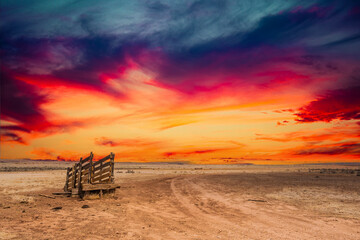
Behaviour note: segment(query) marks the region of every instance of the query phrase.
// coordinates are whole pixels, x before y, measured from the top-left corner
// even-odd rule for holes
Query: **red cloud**
[[[1,129],[5,130],[9,130],[18,131],[29,133],[32,132],[28,129],[20,126],[1,126]]]
[[[349,155],[360,156],[360,144],[354,142],[351,142],[347,143],[329,145],[317,146],[315,147],[298,150],[293,153],[296,155],[340,155],[345,154]]]
[[[160,142],[143,139],[112,139],[104,137],[100,137],[102,138],[96,138],[95,140],[95,144],[105,146],[115,147],[118,146],[137,147],[141,147],[158,144]]]
[[[232,149],[233,148],[223,148],[219,149],[204,149],[200,150],[186,151],[170,152],[166,152],[162,154],[166,157],[169,157],[177,155],[189,156],[190,155],[203,154],[215,152],[220,151]]]
[[[256,140],[267,140],[281,142],[301,141],[308,142],[333,141],[340,141],[347,140],[353,138],[353,139],[360,138],[360,134],[358,132],[358,128],[350,128],[348,129],[337,129],[333,130],[329,129],[326,129],[326,133],[322,133],[316,134],[304,132],[293,132],[285,134],[284,136],[278,137],[269,136],[260,134],[255,134],[257,135]]]
[[[6,129],[11,130],[22,130],[25,132],[30,132],[32,129],[37,130],[45,127],[50,124],[46,119],[43,113],[39,106],[47,101],[46,96],[40,95],[34,87],[26,83],[19,81],[11,76],[6,70],[2,68],[0,72],[1,82],[1,119],[7,120],[13,122],[20,124],[17,126],[6,126]],[[30,127],[26,127],[26,125]]]
[[[279,126],[285,125],[290,122],[286,120],[283,121],[278,121],[277,124]]]
[[[313,122],[320,121],[329,122],[336,119],[343,120],[360,119],[360,87],[351,87],[353,88],[342,89],[331,91],[315,100],[311,102],[307,105],[299,109],[299,111],[295,114],[298,118],[294,120],[301,122]]]
[[[34,154],[43,159],[54,159],[55,155],[55,151],[51,149],[43,148],[35,148],[32,152],[31,150],[31,154]]]
[[[1,142],[13,142],[26,145],[27,144],[23,139],[23,138],[16,134],[15,133],[5,132],[6,133],[1,133],[0,136]]]

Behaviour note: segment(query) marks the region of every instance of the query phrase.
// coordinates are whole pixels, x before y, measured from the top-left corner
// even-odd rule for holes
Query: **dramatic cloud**
[[[8,132],[4,132],[6,133],[1,132],[0,136],[1,140],[1,142],[15,142],[21,144],[26,144],[24,140],[22,139],[23,138],[14,133]]]
[[[293,141],[302,142],[320,142],[325,141],[340,142],[345,140],[354,139],[360,139],[360,128],[355,125],[351,125],[347,127],[330,128],[326,129],[322,129],[315,131],[301,131],[285,133],[280,136],[273,136],[261,134],[256,134],[256,140],[266,140],[280,142],[295,142]]]
[[[1,128],[4,130],[11,130],[23,132],[30,133],[31,131],[25,128],[18,126],[2,126]]]
[[[56,151],[52,149],[42,148],[34,148],[32,152],[31,150],[31,154],[32,154],[36,155],[38,158],[45,159],[54,159],[56,157],[55,152]]]
[[[222,149],[204,149],[188,151],[184,151],[168,152],[163,153],[164,156],[167,157],[172,157],[177,155],[184,156],[189,156],[194,155],[205,154],[217,152],[221,152],[221,151],[233,149],[234,148],[224,148]]]
[[[102,146],[106,146],[115,147],[119,146],[128,147],[144,147],[154,145],[161,143],[157,141],[153,141],[145,139],[111,139],[104,137],[100,137],[102,138],[96,138],[95,140],[95,144]]]
[[[1,2],[0,44],[1,70],[1,144],[8,157],[18,156],[13,148],[22,147],[22,155],[32,152],[37,156],[65,159],[78,156],[79,144],[65,145],[65,141],[82,142],[89,148],[103,149],[102,155],[111,147],[123,150],[122,154],[135,160],[146,154],[153,159],[167,157],[197,159],[212,155],[221,161],[221,157],[256,159],[269,159],[261,154],[281,153],[283,148],[261,150],[253,138],[254,132],[275,133],[271,136],[259,135],[257,140],[269,140],[290,145],[294,142],[331,141],[338,138],[332,133],[304,133],[301,128],[315,129],[315,122],[325,122],[335,129],[334,122],[351,122],[360,118],[359,80],[360,76],[360,32],[359,1],[319,0],[308,2],[293,0],[276,0],[269,2],[257,0],[215,0],[207,1],[191,0],[183,2],[165,1],[76,1],[60,0],[50,3],[46,0],[14,1]],[[357,130],[341,131],[337,133],[342,139],[356,135]],[[239,152],[228,146],[230,142],[247,142]],[[48,142],[54,154],[38,147]],[[284,133],[283,128],[298,134],[291,135]],[[178,146],[191,146],[190,150],[183,150]]]
[[[35,128],[40,128],[45,127],[49,124],[39,106],[46,101],[46,97],[37,93],[36,89],[30,85],[14,79],[2,69],[1,70],[1,118],[7,120],[12,120],[25,125],[31,125]]]
[[[319,146],[317,147],[300,150],[295,152],[295,155],[337,155],[348,154],[360,157],[360,144],[356,143],[345,143],[343,144],[332,145],[326,146]]]
[[[315,100],[311,102],[307,105],[299,109],[299,112],[294,114],[298,117],[295,121],[302,122],[313,122],[320,121],[329,122],[336,119],[343,120],[360,119],[360,86],[350,88],[331,91]]]

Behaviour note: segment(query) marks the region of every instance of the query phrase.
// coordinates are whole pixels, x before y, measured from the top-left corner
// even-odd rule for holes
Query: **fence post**
[[[74,189],[75,187],[75,169],[76,163],[72,168],[72,175],[71,188]]]
[[[114,183],[114,157],[115,157],[114,153],[111,152],[110,155],[111,155],[110,160],[111,158],[111,183]]]
[[[81,157],[79,163],[79,167],[78,169],[79,173],[78,180],[78,184],[79,194],[81,189],[82,174],[82,157]]]
[[[91,151],[90,156],[90,163],[89,170],[88,179],[88,183],[91,184],[92,182],[92,172],[93,158],[93,154]]]
[[[64,191],[67,192],[68,192],[68,189],[69,185],[68,187],[69,183],[68,185],[69,177],[69,173],[70,169],[68,166],[66,176],[66,182],[64,187]]]

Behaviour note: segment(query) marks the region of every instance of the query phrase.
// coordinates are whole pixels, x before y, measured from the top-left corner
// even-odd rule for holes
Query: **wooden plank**
[[[39,194],[39,196],[48,198],[55,199],[55,197],[47,195],[41,194]]]
[[[100,176],[111,176],[111,172],[109,171],[103,171],[105,172],[100,172],[99,174],[94,177],[94,181],[95,180],[99,178],[104,178]]]
[[[85,164],[89,162],[90,162],[90,158],[88,157],[86,158],[79,163],[84,164]]]
[[[105,178],[109,178],[109,175],[104,175],[100,176],[95,179],[94,179],[93,183],[96,184],[97,183],[101,183],[101,180]]]
[[[94,179],[93,183],[96,183],[97,181],[101,181],[102,179],[111,177],[111,173],[110,172],[99,176],[95,178]]]
[[[82,164],[82,168],[88,168],[90,166],[90,162],[92,161],[93,156],[92,151],[86,161],[83,160],[81,163]]]
[[[108,155],[103,158],[99,160],[98,161],[98,162],[105,161],[109,159],[110,159],[111,155],[110,157],[110,154]]]
[[[118,188],[118,185],[116,184],[83,184],[83,191],[98,190],[102,190],[100,189],[105,190],[114,189]]]
[[[112,183],[111,178],[111,176],[105,179],[103,179],[99,182],[102,183]]]
[[[94,182],[95,182],[106,177],[111,177],[111,172],[104,172],[106,173],[102,173],[102,174],[97,176],[94,178]]]
[[[111,162],[109,160],[105,160],[107,161],[95,162],[93,164],[94,169],[96,167],[98,167],[104,164],[104,163]]]
[[[104,168],[111,165],[111,162],[107,162],[105,163],[101,165],[101,164],[98,166],[96,167],[94,164],[93,167],[94,167],[93,172],[95,172],[100,169]]]
[[[88,178],[89,172],[84,173],[86,174],[82,174],[82,180],[88,180]]]
[[[102,168],[100,167],[106,163],[108,162],[106,161],[104,162],[97,162],[93,163],[93,168],[95,169]]]
[[[89,171],[90,167],[89,165],[88,167],[84,167],[86,168],[82,167],[82,173],[87,172],[85,171]]]
[[[66,192],[67,190],[68,192],[71,187],[71,182],[68,182],[68,184],[66,190]]]
[[[75,163],[74,168],[76,170],[78,170],[79,164],[80,163]],[[76,174],[76,173],[75,172],[75,174]]]
[[[83,164],[83,165],[88,163],[89,162],[91,161],[89,160],[83,160],[82,159],[81,164]]]
[[[98,173],[105,172],[111,172],[111,168],[109,163],[108,165],[107,165],[102,168],[100,168],[94,171],[93,172],[94,177],[98,175],[100,174]]]
[[[82,174],[81,178],[82,182],[85,181],[89,180],[88,179],[88,177],[89,173],[85,173],[87,174]]]
[[[55,192],[51,194],[56,195],[65,195],[66,196],[72,194],[69,192]]]
[[[90,168],[86,169],[85,170],[83,169],[82,168],[82,173],[81,173],[83,176],[89,174],[90,170]]]
[[[71,197],[78,197],[79,195],[79,189],[77,188],[73,188],[75,189],[72,189],[71,193]]]
[[[107,176],[101,179],[99,179],[94,183],[98,184],[103,183],[111,183],[111,176]]]
[[[84,163],[91,160],[92,156],[92,152],[91,151],[90,155],[82,160],[82,163]]]
[[[111,176],[111,168],[109,167],[107,167],[103,169],[94,173],[93,172],[93,177],[95,178],[101,175],[109,173]]]
[[[106,174],[104,175],[98,176],[96,179],[95,178],[93,183],[99,183],[106,178],[107,179],[111,177],[110,174]]]
[[[96,163],[100,163],[105,161],[109,159],[110,159],[110,155],[107,156],[97,161],[96,162]]]
[[[94,181],[95,181],[99,178],[103,178],[100,176],[106,176],[104,175],[109,176],[111,176],[111,172],[108,170],[106,171],[100,172],[96,175],[94,177]]]
[[[89,169],[90,167],[90,162],[87,163],[81,167],[84,169]]]
[[[84,178],[83,180],[82,178],[81,184],[88,183],[87,180],[88,182],[88,178]]]
[[[82,160],[84,162],[89,161],[91,156],[91,153],[90,155]]]
[[[84,180],[86,177],[86,181],[87,180],[90,173],[88,172],[84,173],[86,174],[82,174],[82,179]]]
[[[82,182],[86,181],[87,183],[89,174],[85,174],[87,175],[82,175]]]

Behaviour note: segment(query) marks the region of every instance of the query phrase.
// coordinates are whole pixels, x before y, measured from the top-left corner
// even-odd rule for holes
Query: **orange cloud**
[[[319,144],[309,145],[291,150],[292,154],[301,156],[322,155],[333,156],[342,155],[347,156],[360,157],[360,144],[357,142],[346,141],[348,142],[343,142],[332,144]]]
[[[153,145],[157,145],[161,143],[160,141],[153,141],[146,139],[111,139],[106,137],[102,137],[100,138],[96,138],[95,140],[95,144],[102,146],[107,146],[114,147],[118,146],[135,147],[143,147]]]
[[[336,129],[328,129],[323,132],[315,134],[311,132],[306,132],[302,131],[287,133],[280,137],[276,137],[260,134],[256,134],[256,140],[265,140],[281,142],[301,141],[305,142],[320,141],[339,141],[351,139],[355,139],[360,138],[360,135],[358,131],[354,129],[350,128],[351,129],[344,129],[340,130]]]
[[[189,156],[194,155],[205,154],[230,150],[235,149],[233,148],[218,148],[216,149],[203,149],[188,151],[179,151],[165,152],[164,151],[163,156],[167,157],[171,157],[176,155],[183,156]]]
[[[33,154],[42,159],[52,159],[56,158],[55,150],[46,148],[35,148],[29,153]]]

